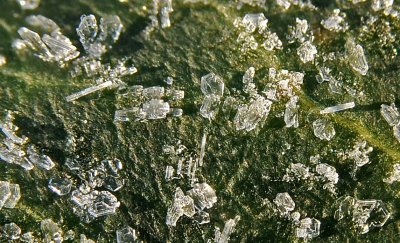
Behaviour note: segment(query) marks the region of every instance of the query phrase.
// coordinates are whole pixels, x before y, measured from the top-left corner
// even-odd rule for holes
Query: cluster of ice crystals
[[[36,242],[33,240],[35,240],[32,232],[27,232],[23,234],[22,234],[20,238],[20,242],[27,243],[32,243]]]
[[[277,49],[282,49],[282,43],[276,33],[270,31],[268,27],[268,19],[266,19],[263,13],[258,13],[256,14],[246,14],[243,18],[239,18],[235,19],[234,24],[235,28],[241,31],[236,41],[242,46],[239,48],[243,51],[254,50],[258,48],[260,41],[262,46],[267,50],[270,51]]]
[[[21,234],[21,229],[18,225],[13,222],[11,223],[6,224],[1,227],[2,232],[6,239],[13,241],[19,239]]]
[[[276,0],[276,4],[285,10],[289,9],[291,5],[291,2],[293,1],[289,0]]]
[[[255,85],[253,81],[255,73],[255,69],[254,67],[250,67],[245,73],[243,76],[242,80],[244,85],[244,89],[243,87],[244,92],[254,97],[257,92]]]
[[[82,234],[80,236],[80,243],[97,243],[95,241],[87,238],[86,235]]]
[[[300,221],[298,226],[296,229],[296,237],[300,238],[311,239],[316,237],[319,236],[320,232],[320,226],[321,224],[319,220],[312,218],[305,218],[301,220]]]
[[[228,243],[229,241],[230,236],[234,231],[237,224],[240,219],[240,216],[236,216],[234,219],[230,219],[225,222],[224,228],[222,232],[221,232],[219,228],[216,228],[215,233],[214,242],[217,243]]]
[[[390,176],[387,178],[386,178],[382,180],[386,183],[392,184],[392,183],[400,181],[400,163],[399,165],[398,163],[393,165],[393,171],[392,171]]]
[[[40,0],[16,0],[20,5],[22,9],[27,10],[32,10],[37,8],[40,4]]]
[[[49,189],[60,196],[68,194],[70,191],[72,186],[72,182],[69,179],[65,178],[52,178],[49,180],[48,187]]]
[[[330,17],[321,21],[321,25],[326,29],[330,31],[336,32],[343,31],[347,30],[348,27],[346,22],[344,20],[345,14],[341,13],[340,10],[341,9],[335,9]]]
[[[337,79],[332,75],[330,74],[331,70],[329,68],[325,67],[318,67],[318,70],[319,74],[315,76],[318,83],[328,82],[329,87],[331,92],[334,93],[342,93],[342,87],[343,85],[341,81]]]
[[[302,43],[311,38],[311,33],[308,32],[309,28],[309,26],[307,20],[296,18],[296,25],[294,26],[289,26],[289,33],[287,37],[289,43],[293,43],[297,41],[297,42]]]
[[[314,61],[315,57],[315,56],[318,52],[317,53],[317,49],[314,44],[310,41],[305,41],[307,42],[302,43],[298,49],[297,48],[297,53],[300,59],[303,63],[311,62]]]
[[[173,12],[172,1],[173,0],[153,0],[153,7],[151,11],[151,13],[149,17],[150,20],[150,24],[144,29],[143,34],[147,37],[157,28],[161,27],[162,28],[167,28],[171,26],[170,14]]]
[[[283,178],[283,180],[288,182],[296,180],[303,180],[308,178],[312,175],[309,171],[309,168],[303,164],[299,163],[291,163],[287,169],[286,167],[286,173]]]
[[[353,70],[362,75],[366,75],[369,68],[368,65],[366,57],[364,53],[364,48],[360,45],[355,43],[355,41],[351,38],[349,38],[346,42],[345,47],[347,55],[347,59],[349,63]]]
[[[63,241],[63,232],[61,228],[54,222],[50,219],[44,219],[46,220],[42,220],[40,226],[45,238],[44,240],[47,242],[54,242],[58,243]]]
[[[334,137],[336,133],[334,127],[332,123],[325,119],[318,119],[313,122],[313,127],[314,135],[320,139],[329,141]]]
[[[348,153],[348,157],[353,160],[354,160],[356,167],[361,167],[369,163],[370,161],[368,155],[370,153],[373,151],[373,147],[368,147],[366,141],[359,141],[353,146],[353,150]]]
[[[301,89],[303,82],[304,74],[299,72],[295,72],[282,69],[283,70],[277,70],[274,68],[269,68],[269,79],[270,83],[267,84],[267,86],[263,92],[269,100],[279,100],[282,96],[290,97],[294,96],[296,91]]]
[[[261,96],[257,96],[254,100],[253,98],[249,105],[241,105],[238,109],[234,119],[234,123],[236,127],[236,130],[241,130],[250,131],[256,128],[259,122],[264,121],[267,117],[269,113],[272,103],[270,100],[268,100]]]
[[[105,16],[100,19],[100,23],[98,26],[96,18],[94,15],[82,15],[80,23],[76,30],[82,44],[85,50],[90,57],[99,58],[109,49],[110,49],[112,44],[118,40],[123,28],[120,18],[116,15]]]
[[[298,96],[292,96],[289,101],[285,104],[286,107],[284,115],[284,120],[287,128],[288,127],[292,127],[296,128],[299,126],[298,111],[298,106],[297,104],[298,100]]]
[[[319,114],[327,114],[336,112],[345,110],[350,109],[355,107],[355,103],[353,102],[349,102],[347,103],[341,104],[325,108],[319,112],[321,113]]]
[[[293,200],[287,192],[283,193],[278,193],[276,196],[276,197],[273,202],[275,203],[278,209],[282,214],[286,214],[294,210],[295,206],[295,202]]]
[[[137,241],[138,239],[138,238],[134,229],[128,226],[124,228],[116,231],[116,239],[117,243],[133,243]]]
[[[40,28],[44,33],[41,38],[39,34],[25,27],[21,27],[18,31],[19,34],[27,46],[28,46],[34,51],[36,56],[47,62],[57,62],[61,66],[65,66],[65,64],[74,59],[78,57],[80,53],[70,40],[70,39],[62,34],[57,24],[52,20],[48,18],[41,15],[34,15],[27,17],[26,21],[33,27]]]
[[[176,226],[176,224],[179,218],[184,215],[191,217],[195,214],[195,210],[194,203],[193,199],[189,196],[185,196],[183,190],[182,192],[181,188],[177,187],[175,193],[173,203],[169,208],[167,213],[166,220],[166,224],[170,226]]]
[[[211,119],[215,118],[218,111],[221,98],[224,92],[224,83],[222,79],[217,75],[213,73],[209,73],[201,78],[201,90],[205,97],[204,98],[200,109],[200,113],[204,118]]]
[[[392,7],[394,1],[392,0],[373,0],[371,6],[371,8],[375,11],[377,11],[389,9]]]

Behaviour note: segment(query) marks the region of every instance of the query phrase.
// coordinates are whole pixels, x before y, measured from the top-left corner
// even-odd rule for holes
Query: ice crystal
[[[3,233],[6,238],[13,241],[19,239],[21,234],[21,228],[16,224],[12,222],[13,223],[9,223],[2,226],[2,228],[1,228]]]
[[[327,120],[323,119],[317,119],[317,120],[313,122],[313,125],[314,135],[320,139],[330,141],[335,135],[336,133],[333,124]]]
[[[326,29],[330,31],[337,32],[341,31],[346,30],[347,27],[343,17],[341,13],[340,14],[340,9],[335,9],[330,17],[321,21],[321,25]]]
[[[370,153],[373,151],[373,147],[368,147],[366,141],[359,141],[353,146],[353,150],[348,153],[349,158],[353,160],[354,160],[355,164],[357,167],[361,167],[369,163],[370,161],[368,155]]]
[[[312,218],[305,218],[301,220],[300,219],[299,225],[296,229],[296,237],[300,238],[311,239],[316,237],[319,236],[320,232],[320,226],[321,224],[319,220]]]
[[[275,203],[278,208],[278,209],[282,214],[286,214],[294,210],[295,206],[295,202],[293,200],[287,192],[283,193],[278,193],[276,197],[273,202]]]
[[[400,114],[397,108],[394,103],[390,103],[392,104],[390,106],[383,104],[381,106],[380,112],[383,117],[387,122],[390,126],[395,126],[399,124],[400,122]]]
[[[173,203],[168,209],[167,215],[166,218],[166,224],[170,226],[176,226],[176,224],[179,218],[184,215],[191,217],[195,214],[194,202],[192,198],[189,196],[185,196],[182,190],[178,187],[177,186],[175,193]]]
[[[288,102],[286,103],[286,107],[284,115],[284,120],[287,128],[288,127],[292,127],[296,128],[299,126],[298,113],[298,106],[297,104],[298,100],[298,96],[292,96]]]
[[[196,208],[200,209],[201,210],[211,208],[217,201],[217,197],[215,192],[213,188],[206,183],[198,183],[194,184],[192,189],[187,192],[187,193],[189,197],[193,198]]]
[[[321,163],[316,166],[316,172],[324,178],[327,182],[335,184],[338,182],[339,176],[334,167],[324,163]]]
[[[138,238],[137,239],[136,233],[134,229],[128,226],[120,230],[117,230],[116,233],[116,239],[117,243],[131,243],[135,242]]]
[[[40,4],[40,0],[17,0],[17,1],[21,7],[22,9],[27,10],[32,10],[37,8]]]
[[[346,103],[333,106],[325,108],[319,112],[321,113],[319,114],[325,114],[332,113],[345,110],[350,109],[355,107],[355,103],[353,102],[348,102],[350,103]]]
[[[289,43],[293,43],[293,42],[297,41],[300,43],[302,43],[311,38],[310,34],[308,33],[309,27],[307,20],[296,18],[296,25],[294,26],[290,26],[289,29],[289,33],[287,37]]]
[[[303,63],[311,62],[314,61],[315,55],[317,54],[317,50],[315,46],[309,41],[307,41],[300,45],[301,46],[297,49],[297,53],[300,59]]]
[[[251,131],[257,127],[258,123],[266,119],[269,113],[272,103],[272,102],[260,96],[259,96],[252,100],[250,104],[246,105],[241,105],[238,109],[234,119],[235,127],[236,125],[236,130],[240,130]]]
[[[9,189],[10,193],[8,197],[3,206],[5,208],[14,208],[18,202],[21,197],[20,188],[18,184],[9,183]]]
[[[46,241],[62,242],[63,240],[63,233],[60,227],[54,222],[50,219],[44,219],[46,220],[42,220],[40,224],[40,227],[45,237]]]
[[[386,183],[392,184],[392,183],[400,181],[400,163],[399,165],[398,163],[393,165],[393,169],[389,177],[382,180]]]
[[[51,178],[49,181],[48,186],[51,191],[59,195],[60,196],[68,194],[70,192],[72,185],[71,181],[69,179],[63,178]]]
[[[230,236],[233,232],[234,231],[237,224],[240,219],[240,216],[236,216],[234,219],[230,219],[226,221],[222,233],[217,228],[215,235],[214,242],[219,243],[228,243],[229,241]]]
[[[368,65],[366,57],[364,53],[364,48],[360,45],[355,43],[355,41],[351,38],[349,38],[346,42],[345,46],[347,54],[347,58],[350,65],[353,69],[353,70],[362,75],[366,75],[369,68]]]
[[[371,199],[369,200],[356,200],[353,208],[352,215],[352,220],[358,229],[361,234],[365,234],[365,233],[369,232],[370,228],[377,227],[382,227],[386,222],[389,218],[391,214],[386,207],[384,203],[380,200]]]

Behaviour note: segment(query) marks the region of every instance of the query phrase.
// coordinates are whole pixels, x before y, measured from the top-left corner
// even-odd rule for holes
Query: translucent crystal
[[[112,81],[107,81],[105,82],[104,82],[94,86],[92,86],[83,90],[71,95],[67,96],[66,99],[69,102],[73,101],[82,97],[100,90],[104,89],[113,85]]]
[[[10,183],[9,184],[10,195],[4,204],[3,207],[8,208],[14,208],[18,202],[21,196],[20,189],[19,185],[18,184],[14,184]]]
[[[23,234],[22,234],[20,238],[20,242],[27,243],[34,243],[34,239],[35,240],[32,232],[27,232]]]
[[[320,221],[316,219],[312,218],[305,218],[300,221],[299,225],[296,229],[296,237],[301,238],[311,239],[316,237],[319,236],[320,232]]]
[[[10,183],[6,181],[0,181],[0,210],[3,207],[11,195],[10,187]]]
[[[39,35],[35,32],[32,31],[27,28],[23,27],[22,26],[19,30],[18,28],[18,33],[28,46],[37,52],[36,55],[40,58],[46,61],[50,61],[53,57],[53,56],[49,49],[41,39]]]
[[[326,29],[330,31],[337,32],[342,30],[343,28],[343,26],[344,18],[339,15],[340,11],[340,9],[335,9],[332,16],[328,17],[328,18],[321,21],[321,25]]]
[[[136,233],[134,229],[128,226],[120,230],[117,230],[116,233],[117,243],[134,243],[137,239]]]
[[[298,113],[298,106],[297,104],[298,100],[298,96],[292,96],[286,105],[285,104],[286,107],[284,115],[284,120],[287,128],[288,127],[292,127],[296,128],[299,126]]]
[[[189,196],[185,196],[182,190],[178,187],[177,186],[175,193],[173,203],[168,209],[167,215],[166,218],[166,224],[170,226],[176,226],[176,224],[179,218],[184,215],[191,217],[195,214],[194,202],[192,198]]]
[[[168,103],[160,99],[152,99],[152,100],[145,102],[142,109],[145,114],[147,119],[161,119],[166,117],[166,116],[170,111],[170,107]]]
[[[251,67],[247,70],[246,70],[245,74],[243,76],[243,84],[247,85],[253,82],[253,80],[255,73],[255,68],[253,67]]]
[[[286,174],[283,179],[285,181],[291,181],[303,179],[310,177],[310,175],[309,168],[306,166],[300,163],[291,163],[287,169],[286,170]]]
[[[374,11],[378,11],[389,8],[392,6],[394,1],[392,0],[373,0],[371,6],[371,7]]]
[[[174,79],[171,77],[167,77],[164,81],[166,84],[171,85],[173,84]]]
[[[168,181],[172,179],[173,177],[174,172],[174,168],[173,167],[168,165],[165,170],[165,177],[166,181]]]
[[[29,146],[27,150],[27,154],[30,162],[38,167],[43,169],[48,170],[52,169],[55,165],[51,158],[46,155],[39,154],[36,149],[32,146]]]
[[[274,50],[275,49],[279,50],[282,49],[282,41],[281,41],[276,33],[269,33],[267,36],[266,40],[262,43],[262,48],[263,46],[265,50],[270,51]]]
[[[204,133],[201,141],[200,148],[199,160],[198,161],[199,166],[202,166],[203,165],[203,161],[205,153],[205,149],[207,137],[207,133]]]
[[[50,219],[44,219],[46,220],[42,220],[40,226],[43,233],[44,234],[46,239],[50,241],[52,240],[55,242],[62,242],[63,240],[63,236],[62,238],[63,233],[60,227]]]
[[[335,205],[337,208],[334,213],[334,218],[339,221],[346,217],[351,215],[356,201],[355,199],[349,196],[343,196],[336,201]]]
[[[49,180],[48,187],[51,191],[59,195],[60,196],[68,194],[70,191],[72,186],[72,182],[68,179],[64,178],[53,178]]]
[[[13,129],[13,125],[9,123],[7,124],[1,124],[0,122],[0,128],[6,137],[14,143],[21,145],[27,142],[27,140],[26,138],[22,138],[18,137],[15,133],[15,130]]]
[[[316,53],[317,55],[317,50],[315,46],[309,41],[305,41],[307,42],[302,43],[300,47],[297,49],[297,53],[303,63],[311,62],[314,60]]]
[[[20,238],[21,232],[21,228],[16,224],[12,222],[13,223],[9,223],[2,226],[2,231],[5,237],[10,240],[16,240]]]
[[[393,184],[391,183],[400,181],[400,164],[394,164],[393,167],[393,171],[392,171],[390,176],[387,178],[386,178],[382,180],[386,183]]]
[[[289,43],[292,43],[296,41],[303,43],[306,39],[307,36],[308,24],[307,20],[296,18],[296,25],[293,27],[289,27],[289,33],[287,38],[288,38]]]
[[[81,42],[85,49],[89,48],[88,44],[94,42],[98,32],[98,27],[96,17],[93,15],[83,15],[82,14],[80,23],[77,29],[76,30]]]
[[[104,180],[103,185],[105,188],[113,192],[120,190],[124,185],[125,181],[122,179],[117,177],[111,176],[107,176]]]
[[[195,220],[198,224],[202,225],[200,224],[206,224],[210,222],[210,217],[208,213],[204,211],[198,211],[194,216],[194,222]]]
[[[17,1],[20,5],[22,9],[27,10],[32,10],[37,8],[40,4],[40,0],[17,0]]]
[[[80,53],[77,49],[71,42],[68,38],[63,35],[59,34],[55,34],[54,36],[50,36],[46,34],[44,34],[42,38],[43,42],[50,48],[50,52],[52,53],[54,61],[61,62],[69,61],[78,57]]]
[[[389,218],[391,214],[387,209],[381,200],[370,199],[372,200],[356,200],[352,214],[352,219],[355,224],[359,230],[361,234],[365,234],[373,227],[382,227],[386,222]]]
[[[355,43],[353,39],[349,38],[346,42],[345,46],[347,54],[347,58],[350,65],[353,69],[355,71],[362,75],[366,75],[369,68],[368,65],[366,57],[362,46]]]
[[[114,195],[107,191],[92,191],[91,194],[92,200],[89,204],[87,209],[89,214],[96,218],[99,217],[115,213],[117,208],[121,205],[120,204],[117,199]]]
[[[383,104],[381,106],[380,112],[383,117],[388,123],[390,126],[394,126],[400,123],[400,114],[396,107],[394,103],[390,103],[392,104],[390,106]]]
[[[368,155],[370,153],[374,150],[373,149],[372,147],[367,147],[367,145],[366,141],[359,141],[353,146],[353,150],[349,152],[348,157],[349,155],[349,158],[354,160],[357,167],[361,167],[370,162]]]
[[[74,240],[75,238],[75,232],[72,230],[68,230],[64,235],[64,240]]]
[[[202,105],[200,108],[200,115],[205,118],[210,119],[210,120],[215,118],[219,108],[220,101],[220,97],[215,95],[206,95],[203,100]]]
[[[143,89],[142,94],[145,98],[150,99],[159,99],[163,97],[164,95],[164,88],[162,87],[156,86],[152,86],[154,87],[151,87]]]
[[[166,28],[171,26],[170,17],[169,19],[169,14],[170,12],[168,8],[164,7],[162,8],[161,9],[160,14],[160,18],[161,26],[162,28]]]
[[[0,54],[0,67],[6,64],[7,62],[6,57]]]
[[[100,19],[100,28],[101,32],[99,36],[99,41],[104,42],[110,44],[114,43],[118,40],[123,29],[123,25],[118,15],[108,15]]]
[[[333,124],[327,120],[323,119],[317,119],[317,120],[313,122],[313,126],[314,134],[315,136],[322,140],[326,140],[328,141],[332,139],[335,135],[336,133]]]
[[[194,201],[196,208],[202,210],[206,208],[211,208],[217,201],[217,197],[214,189],[206,183],[197,183],[195,184],[194,184],[192,189],[187,192],[188,196],[190,196]]]
[[[258,13],[256,14],[247,14],[243,17],[242,24],[245,28],[246,32],[251,33],[253,33],[260,24],[264,21],[266,21],[266,19],[263,13]]]
[[[248,105],[243,105],[239,107],[234,120],[235,125],[237,130],[243,130],[250,131],[256,128],[257,124],[261,121],[266,119],[269,113],[272,103],[272,102],[260,96],[259,96]]]
[[[213,95],[217,96],[222,97],[224,92],[224,85],[223,81],[220,77],[213,73],[209,73],[201,78],[201,91],[202,91],[204,95]]]
[[[179,108],[172,108],[170,114],[171,112],[171,115],[175,117],[179,117],[183,115],[183,110]]]
[[[230,236],[233,232],[235,229],[236,225],[240,219],[240,216],[236,216],[234,219],[230,219],[226,221],[222,233],[220,232],[216,233],[216,235],[214,241],[217,243],[228,243],[229,241]]]
[[[26,17],[25,21],[31,26],[39,28],[47,33],[60,32],[60,28],[53,20],[42,15],[31,15],[27,17]]]
[[[273,202],[277,205],[278,209],[282,214],[286,214],[294,210],[295,206],[295,202],[293,200],[287,192],[283,193],[278,193],[276,197]]]
[[[345,110],[350,109],[355,107],[355,103],[353,102],[348,102],[350,103],[346,103],[333,106],[325,108],[319,112],[321,113],[319,114],[325,114],[332,113]]]
[[[316,172],[324,177],[325,179],[326,180],[334,184],[335,184],[338,182],[339,176],[337,172],[336,171],[335,167],[329,165],[324,163],[321,163],[316,166]]]

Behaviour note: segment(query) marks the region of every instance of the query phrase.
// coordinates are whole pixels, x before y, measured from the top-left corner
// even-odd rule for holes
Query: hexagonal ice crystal
[[[317,119],[317,120],[313,122],[313,127],[314,135],[320,139],[322,140],[326,140],[328,141],[332,139],[336,133],[334,127],[332,123],[327,120],[323,119]]]
[[[224,90],[224,85],[223,81],[220,77],[213,73],[209,73],[201,78],[201,91],[202,91],[204,95],[215,95],[221,97],[223,96]]]
[[[72,186],[72,182],[69,179],[65,178],[52,178],[49,180],[48,187],[49,189],[60,196],[68,194],[70,191]]]
[[[217,197],[214,189],[206,183],[197,183],[195,184],[194,184],[193,188],[187,192],[189,196],[193,198],[193,199],[197,209],[198,207],[201,211],[202,210],[206,208],[211,208],[217,201]]]

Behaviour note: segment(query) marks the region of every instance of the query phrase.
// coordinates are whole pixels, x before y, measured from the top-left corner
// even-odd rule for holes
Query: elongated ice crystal
[[[345,110],[350,109],[355,107],[355,103],[354,102],[350,102],[348,103],[340,104],[338,105],[325,108],[324,109],[320,111],[320,114],[325,114],[332,113]]]
[[[350,65],[353,69],[355,71],[362,75],[366,75],[369,68],[368,65],[366,57],[364,53],[364,50],[362,46],[358,44],[356,44],[352,38],[349,38],[346,42],[345,46],[347,54],[347,58]]]
[[[214,242],[219,243],[228,243],[229,241],[230,235],[234,232],[236,225],[240,219],[240,216],[236,216],[234,219],[230,219],[226,221],[222,233],[218,230],[219,231],[216,231]]]
[[[97,91],[104,89],[113,85],[112,81],[106,81],[106,82],[87,88],[74,94],[72,94],[66,97],[66,100],[70,102]]]
[[[287,128],[288,127],[292,127],[296,128],[299,126],[298,113],[298,106],[297,104],[298,100],[298,96],[292,96],[286,105],[286,107],[284,115],[284,120]]]

